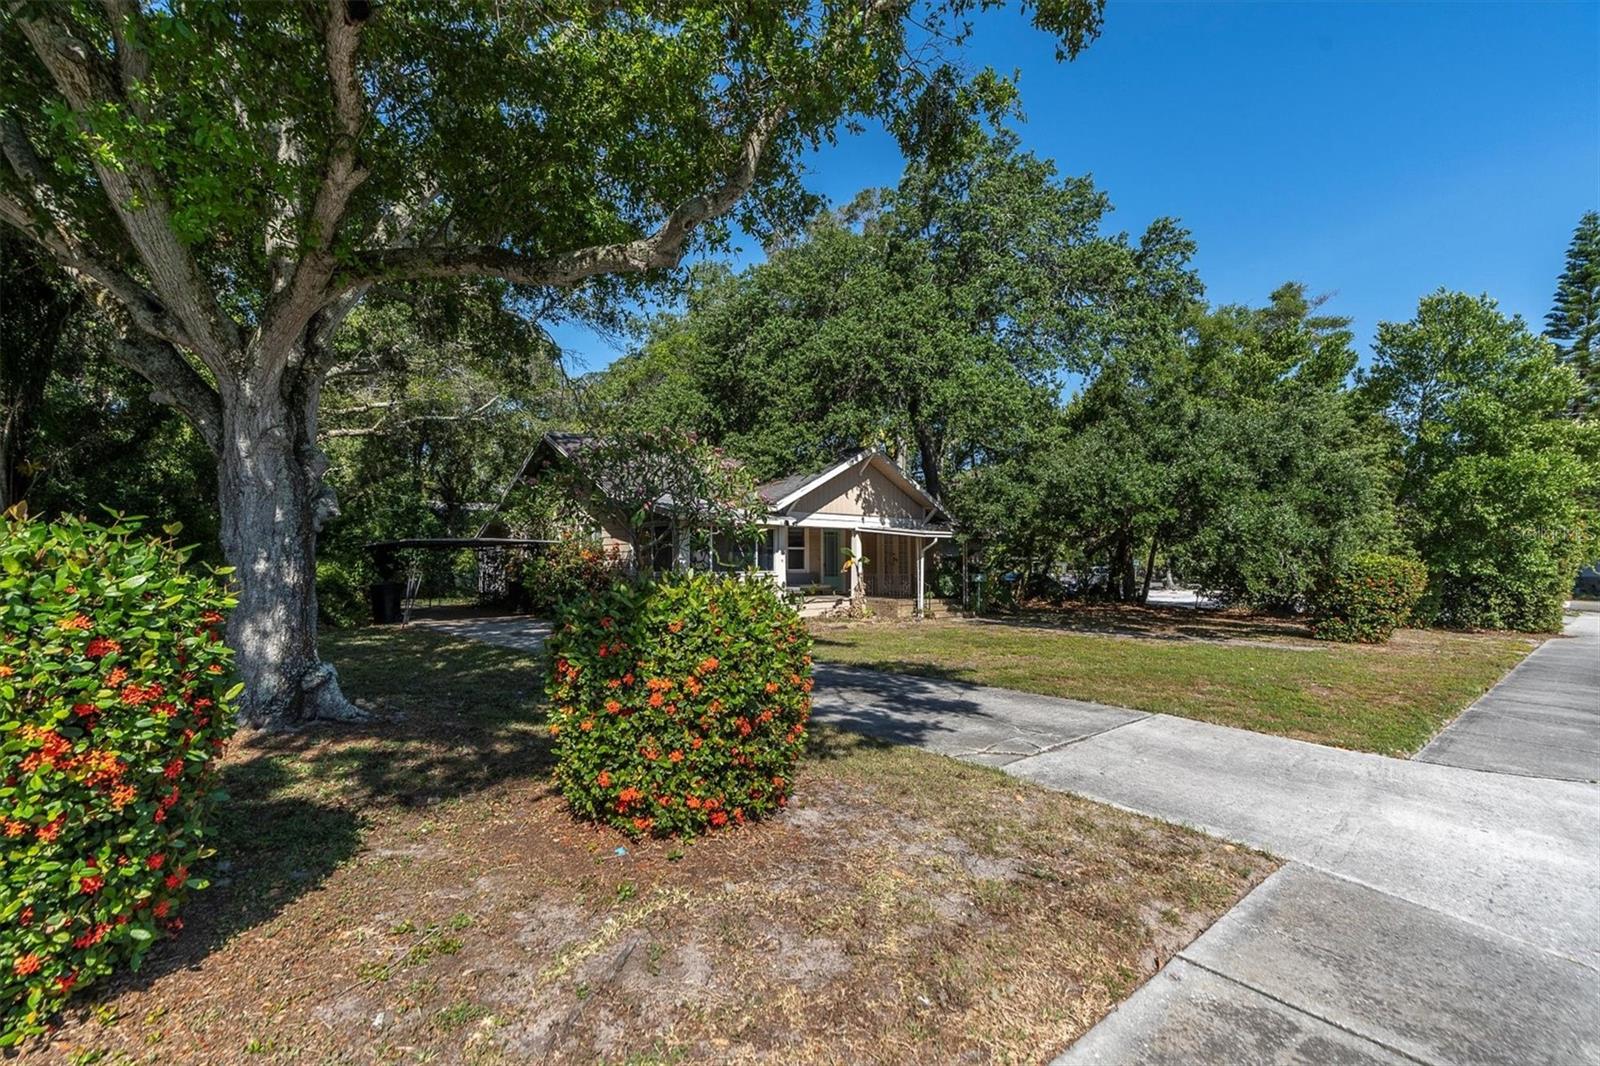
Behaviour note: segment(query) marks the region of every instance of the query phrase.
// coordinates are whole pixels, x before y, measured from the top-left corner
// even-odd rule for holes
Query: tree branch
[[[371,6],[354,0],[329,0],[324,30],[324,53],[332,103],[331,124],[332,137],[322,179],[305,225],[305,245],[285,284],[274,290],[267,300],[255,346],[268,359],[286,359],[299,335],[327,299],[326,288],[335,268],[333,245],[353,193],[368,176],[358,157],[359,136],[368,111],[357,65],[357,51]]]
[[[173,229],[169,204],[162,182],[152,168],[131,153],[113,163],[93,152],[90,159],[103,189],[165,306],[180,323],[198,356],[220,374],[243,345],[237,325],[222,311],[191,253]],[[37,18],[23,18],[19,26],[86,132],[93,130],[85,114],[99,103],[130,105],[98,53],[57,24]]]
[[[454,415],[417,415],[391,422],[383,419],[369,426],[361,427],[323,430],[321,435],[328,438],[343,438],[374,435],[378,433],[408,425],[426,422],[464,422],[484,417],[493,406],[503,398],[499,395],[495,395],[473,410]],[[401,405],[404,401],[363,405],[338,414],[355,413],[359,411]]]
[[[139,334],[120,337],[113,348],[113,358],[142,376],[155,388],[151,399],[173,406],[186,416],[214,455],[221,455],[223,402],[217,392],[172,344]]]
[[[187,346],[188,342],[180,326],[166,311],[157,297],[120,268],[91,252],[73,226],[73,221],[61,209],[44,175],[43,166],[12,118],[0,118],[0,147],[20,179],[30,188],[36,211],[0,192],[0,220],[8,222],[40,246],[87,291],[99,306],[107,297],[114,300],[138,328],[172,343]]]
[[[111,26],[123,95],[130,107],[140,119],[148,119],[148,109],[140,98],[138,87],[149,76],[149,56],[144,50],[133,46],[128,35],[128,28],[137,26],[142,20],[143,14],[138,0],[103,0],[103,5]]]
[[[392,248],[373,251],[362,256],[355,271],[338,286],[340,291],[379,281],[480,276],[495,276],[516,284],[536,286],[569,286],[598,274],[637,272],[675,267],[681,259],[691,234],[700,226],[729,212],[754,182],[764,150],[788,112],[786,108],[774,107],[761,116],[745,135],[737,162],[720,187],[682,202],[650,235],[629,242],[592,246],[545,258],[532,258],[497,246]]]

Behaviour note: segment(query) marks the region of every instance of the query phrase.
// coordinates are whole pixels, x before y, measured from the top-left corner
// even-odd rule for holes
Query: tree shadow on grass
[[[200,965],[205,958],[242,932],[269,920],[294,900],[317,887],[359,849],[361,821],[356,812],[293,795],[293,777],[288,768],[271,761],[252,759],[223,767],[220,786],[227,795],[211,818],[209,836],[217,854],[196,867],[194,873],[213,882],[210,888],[194,893],[182,910],[183,933],[154,946],[137,972],[124,972],[92,991],[72,1010],[87,1009],[128,991],[143,989],[171,973]]]
[[[148,985],[173,972],[197,965],[240,933],[267,922],[320,885],[361,850],[368,826],[387,813],[435,804],[490,788],[511,778],[547,779],[554,760],[538,692],[542,677],[537,658],[481,644],[395,629],[357,631],[328,641],[348,695],[372,706],[373,719],[360,724],[313,727],[294,732],[241,734],[220,772],[225,797],[212,816],[209,834],[217,853],[194,871],[213,885],[193,896],[183,910],[184,932],[152,949],[138,973],[122,974],[85,998],[78,1010]]]

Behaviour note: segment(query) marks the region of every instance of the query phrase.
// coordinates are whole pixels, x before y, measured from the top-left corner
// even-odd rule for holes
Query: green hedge
[[[636,835],[692,834],[757,818],[786,805],[810,712],[810,636],[794,610],[767,581],[678,571],[655,583],[618,584],[568,611],[549,641],[551,721],[558,759],[557,780],[574,813]]]
[[[6,521],[0,559],[0,841],[6,859],[0,870],[0,1046],[36,1033],[70,993],[125,966],[135,967],[155,940],[182,927],[179,912],[191,890],[205,886],[192,869],[206,855],[205,822],[216,779],[214,765],[232,728],[234,686],[228,650],[222,641],[223,612],[232,604],[217,579],[185,569],[186,553],[140,534],[132,521],[105,528],[73,518],[56,523]]]
[[[1348,642],[1382,643],[1388,640],[1394,630],[1409,620],[1421,597],[1427,582],[1426,568],[1415,560],[1383,554],[1360,554],[1347,560],[1319,583],[1312,602],[1314,633],[1321,639]]]

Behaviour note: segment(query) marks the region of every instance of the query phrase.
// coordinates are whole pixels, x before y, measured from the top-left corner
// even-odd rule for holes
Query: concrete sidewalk
[[[1600,786],[1517,776],[1346,751],[1183,719],[932,679],[824,665],[818,667],[817,719],[1002,769],[1010,774],[1269,850],[1290,861],[1063,1056],[1060,1063],[1499,1063],[1600,1063]]]
[[[1539,647],[1498,684],[1447,727],[1415,757],[1421,761],[1537,777],[1584,781],[1600,781],[1600,612],[1576,613],[1562,634]]]

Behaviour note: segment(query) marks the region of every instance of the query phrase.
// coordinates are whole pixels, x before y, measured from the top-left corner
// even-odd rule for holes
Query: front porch
[[[937,529],[871,528],[812,519],[774,528],[771,573],[776,584],[785,589],[808,591],[801,613],[811,616],[839,613],[864,600],[877,600],[884,606],[878,613],[900,615],[907,609],[918,612],[926,608],[928,554],[949,531]]]

